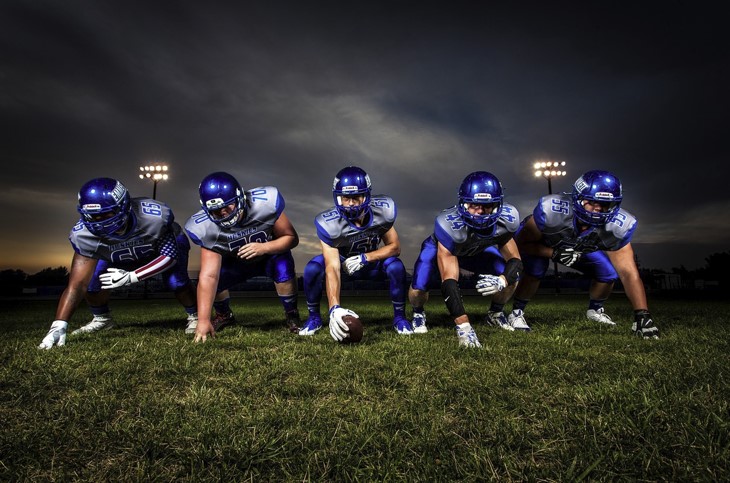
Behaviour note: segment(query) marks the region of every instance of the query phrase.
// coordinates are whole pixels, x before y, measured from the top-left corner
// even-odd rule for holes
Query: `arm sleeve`
[[[175,264],[177,260],[178,254],[176,238],[172,232],[169,232],[159,240],[159,251],[160,255],[145,265],[135,270],[136,274],[140,280],[152,277],[163,272]]]

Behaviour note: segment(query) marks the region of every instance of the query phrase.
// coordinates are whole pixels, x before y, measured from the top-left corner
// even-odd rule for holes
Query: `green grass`
[[[730,481],[730,368],[730,303],[653,300],[653,313],[664,334],[660,341],[642,341],[630,335],[630,306],[618,293],[610,299],[606,309],[620,325],[612,330],[584,320],[586,296],[544,296],[535,300],[527,310],[533,333],[510,333],[482,325],[485,300],[471,296],[465,300],[484,350],[460,349],[442,303],[436,296],[428,306],[430,333],[411,337],[398,336],[390,327],[391,309],[386,298],[350,298],[344,302],[365,320],[365,337],[362,344],[341,347],[330,338],[326,328],[310,339],[286,333],[277,298],[234,298],[233,307],[240,325],[225,329],[214,341],[196,345],[183,333],[184,313],[173,300],[112,301],[117,329],[68,339],[66,347],[45,351],[35,349],[51,323],[56,301],[2,302],[0,356],[0,480],[255,481],[431,481],[522,480],[545,481],[606,480]],[[69,325],[72,330],[87,321],[86,309],[80,309]]]

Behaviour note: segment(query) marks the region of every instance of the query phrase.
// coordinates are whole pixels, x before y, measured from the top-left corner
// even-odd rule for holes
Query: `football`
[[[361,341],[363,337],[363,326],[359,318],[349,315],[345,315],[342,319],[348,327],[349,331],[349,335],[344,339],[343,339],[342,343],[357,343]]]

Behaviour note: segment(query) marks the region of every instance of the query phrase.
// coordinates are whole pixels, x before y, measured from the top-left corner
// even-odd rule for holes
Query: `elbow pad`
[[[523,264],[520,259],[512,258],[507,261],[503,275],[506,279],[508,285],[512,285],[516,283],[520,279],[523,268]]]

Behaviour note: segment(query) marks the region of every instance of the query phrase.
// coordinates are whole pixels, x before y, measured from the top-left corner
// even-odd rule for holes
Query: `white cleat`
[[[75,330],[70,334],[75,335],[86,333],[90,333],[102,330],[111,329],[114,325],[111,315],[107,314],[103,315],[94,315],[92,321],[83,326]]]
[[[486,318],[486,323],[489,325],[502,328],[502,329],[510,331],[514,331],[515,329],[508,321],[503,312],[496,312],[488,311]]]
[[[604,308],[602,307],[596,310],[589,309],[586,313],[586,315],[589,320],[609,325],[613,326],[617,325],[612,320],[610,316],[604,312]]]
[[[414,313],[412,321],[413,333],[420,334],[427,333],[428,331],[426,324],[426,317],[425,313]]]
[[[188,314],[187,319],[187,321],[185,331],[186,334],[194,334],[196,330],[198,322],[198,318],[197,313],[195,314]]]
[[[511,327],[515,330],[524,331],[526,332],[531,330],[525,319],[523,310],[517,309],[512,311],[508,317],[508,322]]]

